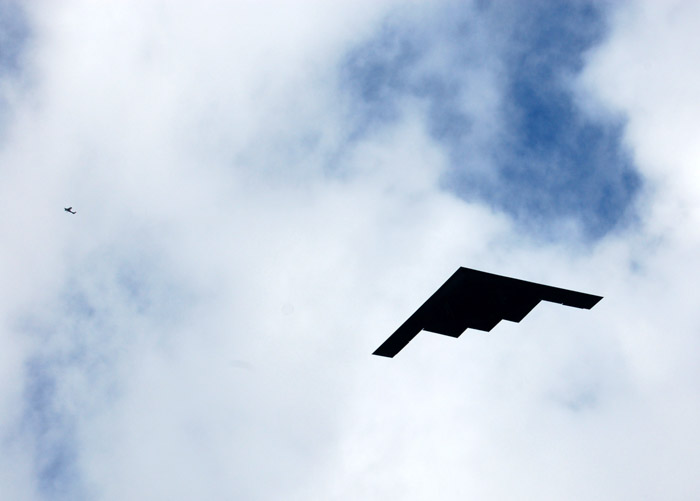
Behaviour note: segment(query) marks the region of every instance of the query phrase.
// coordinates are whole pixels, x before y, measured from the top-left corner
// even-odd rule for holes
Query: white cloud
[[[693,280],[697,275],[697,177],[693,168],[693,42],[695,30],[689,5],[630,4],[617,10],[609,39],[589,55],[582,86],[599,107],[628,117],[626,141],[649,184],[640,203],[640,224],[583,248],[578,240],[544,244],[525,235],[505,216],[477,201],[465,202],[440,188],[448,154],[426,131],[426,112],[418,100],[401,100],[399,121],[349,141],[352,102],[338,90],[338,70],[346,51],[372,34],[397,4],[372,2],[253,3],[121,2],[109,5],[77,2],[33,4],[30,11],[34,32],[23,83],[2,148],[0,273],[3,277],[0,342],[1,491],[23,499],[191,499],[351,499],[500,498],[531,497],[542,499],[692,498],[697,492],[697,324]],[[518,326],[504,321],[492,334],[468,332],[459,340],[422,333],[393,361],[370,356],[371,351],[460,264],[607,296],[591,313],[542,304]],[[38,447],[75,450],[52,472],[39,468]],[[488,115],[498,98],[486,93]],[[31,388],[46,390],[43,399],[31,397]],[[79,211],[74,217],[60,210],[69,204]]]

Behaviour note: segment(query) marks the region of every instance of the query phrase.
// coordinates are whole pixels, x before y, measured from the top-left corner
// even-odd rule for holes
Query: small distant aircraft
[[[72,214],[76,214],[76,211],[72,210],[72,206],[70,207],[64,208],[64,211],[68,212]]]

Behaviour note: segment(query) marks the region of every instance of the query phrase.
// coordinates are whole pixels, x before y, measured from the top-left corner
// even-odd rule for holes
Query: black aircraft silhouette
[[[457,338],[468,328],[489,331],[503,319],[518,323],[542,300],[574,307],[589,309],[600,301],[602,297],[540,284],[461,267],[372,354],[392,358],[402,349],[422,330],[428,331]]]
[[[76,211],[72,210],[72,207],[67,207],[69,208],[64,208],[64,211],[68,212],[72,214],[76,214]]]

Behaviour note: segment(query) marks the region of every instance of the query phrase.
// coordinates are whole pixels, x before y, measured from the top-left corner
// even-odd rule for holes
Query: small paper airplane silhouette
[[[76,214],[76,211],[72,210],[72,206],[70,207],[64,208],[64,211],[68,212],[72,214]]]

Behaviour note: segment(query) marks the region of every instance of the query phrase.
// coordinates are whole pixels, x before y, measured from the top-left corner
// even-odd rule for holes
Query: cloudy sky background
[[[699,145],[700,123],[700,6],[690,1],[583,2],[222,1],[2,1],[0,5],[0,403],[0,491],[2,498],[34,500],[307,499],[696,499],[700,493],[700,367],[700,315],[696,292],[700,271]],[[591,312],[541,304],[520,324],[504,322],[489,334],[469,330],[458,340],[424,332],[392,361],[369,354],[460,265],[606,296]]]

